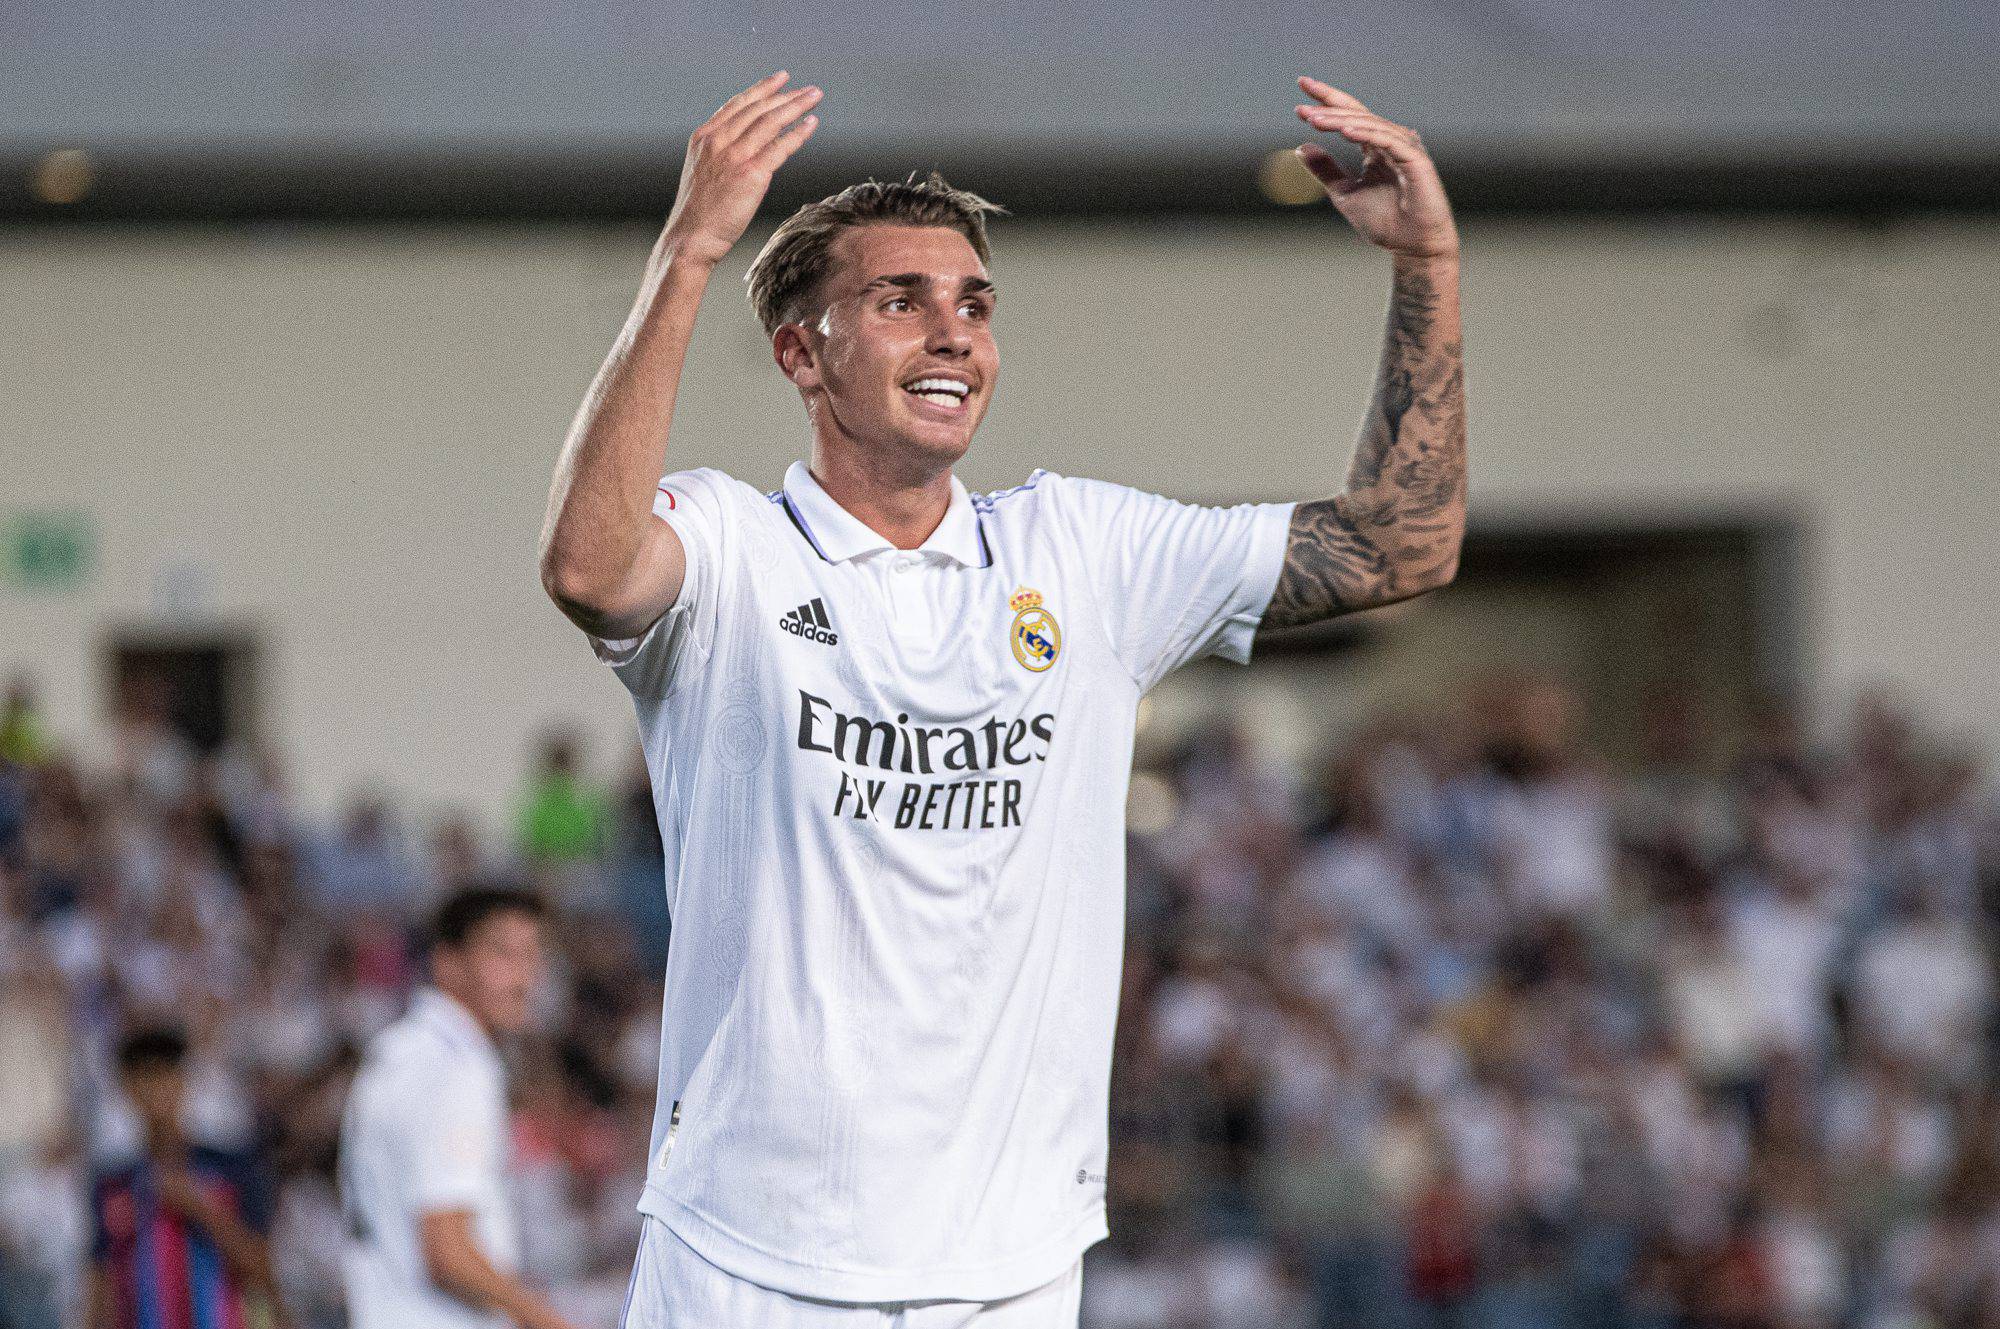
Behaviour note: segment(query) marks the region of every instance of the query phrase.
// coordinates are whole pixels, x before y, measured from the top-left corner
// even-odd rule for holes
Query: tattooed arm
[[[1362,170],[1353,174],[1317,145],[1304,145],[1299,155],[1326,187],[1334,204],[1364,237],[1392,252],[1394,278],[1382,359],[1344,492],[1334,498],[1299,503],[1292,518],[1285,560],[1262,627],[1289,627],[1408,598],[1447,584],[1455,575],[1465,519],[1466,427],[1458,282],[1458,243],[1450,209],[1434,167],[1415,133],[1372,114],[1355,99],[1313,78],[1300,84],[1320,104],[1298,110],[1310,125],[1340,134],[1363,147]]]

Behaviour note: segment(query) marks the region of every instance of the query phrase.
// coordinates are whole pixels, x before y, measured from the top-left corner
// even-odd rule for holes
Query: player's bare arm
[[[756,215],[777,169],[813,134],[818,118],[808,113],[822,95],[816,86],[786,90],[787,74],[781,70],[731,98],[690,137],[675,205],[649,258],[635,305],[579,409],[555,469],[540,550],[541,581],[552,599],[581,628],[605,639],[637,637],[675,603],[685,572],[684,550],[670,527],[651,513],[658,479],[664,473],[669,424],[696,317],[710,276]]]
[[[1336,133],[1363,149],[1361,170],[1351,171],[1317,143],[1301,145],[1299,154],[1354,230],[1392,255],[1393,283],[1382,357],[1343,493],[1333,498],[1299,503],[1292,518],[1285,560],[1262,627],[1289,627],[1397,601],[1446,585],[1455,576],[1466,508],[1466,423],[1458,278],[1459,243],[1448,199],[1434,165],[1416,132],[1374,114],[1355,98],[1317,79],[1302,77],[1299,85],[1316,103],[1296,110],[1315,129]]]
[[[495,1268],[481,1251],[473,1234],[474,1214],[469,1210],[426,1211],[421,1220],[420,1234],[425,1265],[435,1285],[449,1295],[473,1307],[500,1312],[521,1329],[573,1329],[570,1325],[546,1300],[517,1279]]]

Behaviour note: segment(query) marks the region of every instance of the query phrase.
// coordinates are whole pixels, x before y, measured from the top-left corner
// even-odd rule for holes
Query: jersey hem
[[[731,1275],[789,1295],[856,1303],[926,1300],[988,1301],[1013,1296],[1042,1286],[1066,1272],[1086,1249],[1109,1235],[1105,1207],[1101,1199],[1058,1235],[1001,1261],[971,1265],[930,1266],[922,1268],[837,1268],[795,1260],[763,1249],[652,1185],[646,1186],[638,1207],[641,1213],[659,1219],[698,1254]]]

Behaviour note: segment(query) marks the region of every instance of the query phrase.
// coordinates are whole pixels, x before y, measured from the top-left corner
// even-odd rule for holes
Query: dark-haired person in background
[[[542,584],[634,698],[663,833],[672,928],[653,1150],[627,1328],[1058,1329],[1077,1323],[1084,1250],[1106,1234],[1108,1088],[1124,938],[1124,813],[1138,700],[1171,669],[1205,654],[1246,662],[1258,634],[1421,595],[1455,576],[1465,513],[1465,431],[1455,223],[1438,174],[1417,136],[1322,81],[1301,77],[1299,119],[1362,149],[1353,172],[1317,143],[1297,150],[1348,224],[1391,256],[1389,318],[1376,384],[1342,493],[1295,502],[1201,507],[1120,485],[1037,470],[1014,488],[975,497],[954,473],[993,399],[1000,366],[985,220],[994,205],[941,179],[864,182],[801,208],[776,229],[747,278],[776,366],[802,399],[812,446],[769,493],[709,466],[662,475],[678,383],[708,279],[756,214],[776,170],[814,131],[818,88],[785,91],[782,70],[733,98],[692,135],[674,208],[649,261],[634,310],[577,415],[554,474],[541,551]],[[1108,346],[1093,389],[1114,399],[1149,389],[1129,346]],[[1187,327],[1132,327],[1133,338],[1212,336],[1191,308]],[[1230,445],[1168,436],[1136,441],[1170,467],[1174,447]],[[1313,347],[1269,348],[1312,372]]]
[[[119,1078],[144,1128],[142,1157],[95,1177],[90,1191],[95,1234],[89,1298],[90,1329],[242,1329],[253,1322],[249,1303],[261,1300],[275,1324],[285,1323],[273,1278],[266,1235],[270,1208],[268,1180],[254,1159],[189,1142],[180,1126],[187,1041],[177,1029],[150,1026],[129,1032],[118,1049]]]
[[[505,1074],[496,1040],[522,1031],[530,1020],[532,996],[543,975],[543,905],[531,894],[502,888],[471,888],[455,894],[438,909],[429,939],[430,983],[415,994],[408,1013],[371,1041],[349,1096],[342,1127],[340,1177],[347,1232],[345,1279],[352,1329],[485,1329],[512,1324],[528,1329],[568,1329],[565,1320],[517,1277],[519,1238],[505,1186],[509,1144]]]

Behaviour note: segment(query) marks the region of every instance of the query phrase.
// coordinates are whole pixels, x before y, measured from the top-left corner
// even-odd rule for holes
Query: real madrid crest
[[[1054,664],[1061,650],[1061,631],[1052,613],[1044,607],[1041,592],[1022,587],[1009,599],[1010,606],[1015,612],[1009,632],[1010,642],[1014,656],[1021,665],[1032,672],[1043,672]]]

